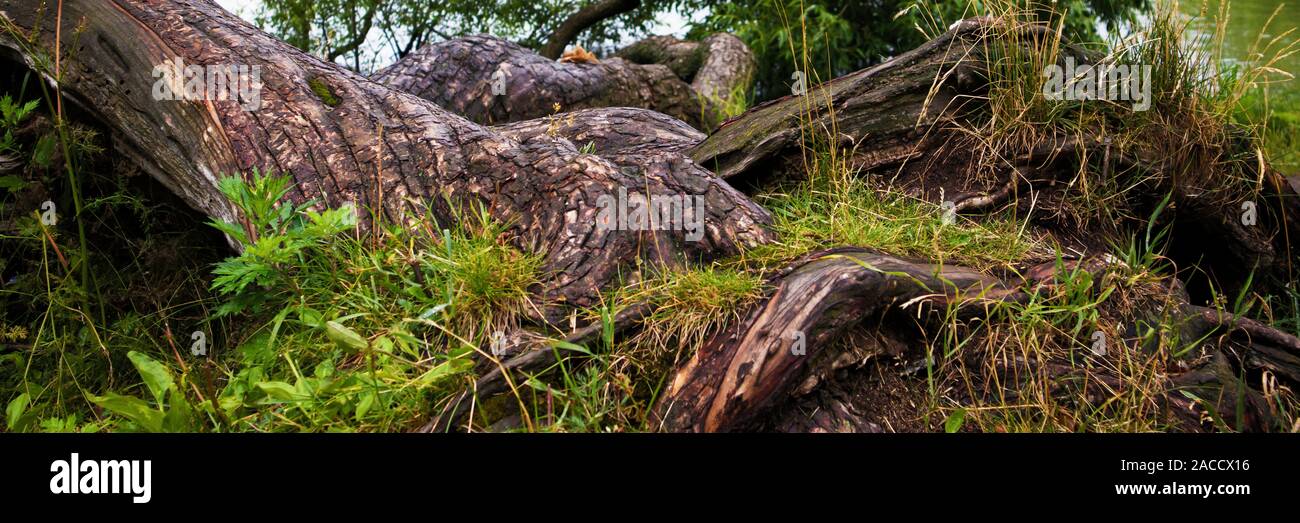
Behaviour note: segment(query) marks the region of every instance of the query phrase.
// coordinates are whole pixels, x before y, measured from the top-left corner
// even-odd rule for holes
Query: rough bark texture
[[[881,64],[808,88],[806,94],[789,96],[762,104],[723,124],[705,141],[691,151],[692,157],[724,178],[745,176],[762,177],[790,170],[796,161],[802,166],[803,148],[814,135],[825,130],[837,130],[837,145],[846,148],[861,144],[854,158],[854,166],[866,170],[886,168],[918,156],[923,134],[945,118],[961,111],[961,94],[973,94],[983,87],[975,73],[976,62],[966,59],[985,33],[984,25],[975,21],[966,21],[934,40]]]
[[[510,224],[510,241],[525,250],[544,254],[547,279],[539,294],[556,315],[569,305],[590,305],[596,292],[621,273],[635,274],[637,262],[668,263],[735,252],[740,245],[767,241],[766,212],[713,175],[680,154],[665,150],[637,155],[630,170],[598,156],[581,153],[572,141],[544,134],[518,133],[519,138],[470,122],[434,104],[311,57],[263,33],[206,0],[158,1],[110,1],[74,0],[62,4],[65,29],[84,19],[83,33],[62,32],[63,94],[111,129],[114,145],[193,206],[217,219],[237,221],[233,208],[216,189],[217,176],[245,174],[257,169],[290,175],[295,182],[289,197],[296,202],[317,198],[330,207],[353,201],[361,208],[380,208],[386,218],[399,223],[423,218],[427,201],[429,216],[444,224],[454,221],[453,207],[481,203],[495,218]],[[231,100],[161,101],[153,99],[153,66],[176,59],[195,65],[235,64],[261,67],[260,108],[248,112]],[[634,194],[703,195],[705,237],[688,243],[682,230],[619,231],[597,228],[598,198],[615,194],[620,187]],[[3,0],[0,9],[22,31],[45,27],[31,42],[2,33],[0,45],[32,65],[34,56],[54,49],[54,12],[47,10],[38,22],[37,0]]]
[[[721,121],[728,107],[741,102],[752,84],[757,65],[752,52],[737,36],[725,33],[716,33],[699,42],[682,40],[666,35],[650,37],[618,51],[615,55],[639,64],[660,64],[668,66],[679,78],[689,82],[692,88],[704,101],[706,110],[712,112],[710,121]]]
[[[703,140],[705,135],[682,121],[652,110],[620,107],[612,108],[586,109],[551,117],[506,124],[493,128],[502,134],[521,141],[545,135],[563,137],[580,148],[586,148],[601,156],[653,153],[681,153]]]
[[[840,146],[857,146],[853,163],[866,171],[894,168],[925,154],[929,159],[898,176],[934,174],[938,166],[970,162],[929,129],[961,116],[981,86],[969,57],[984,34],[985,21],[964,22],[933,42],[879,66],[750,111],[707,139],[677,119],[640,108],[595,108],[488,128],[444,109],[499,122],[513,119],[575,86],[590,100],[606,95],[581,89],[589,79],[622,74],[633,92],[651,87],[621,59],[598,64],[556,64],[489,37],[449,41],[370,79],[306,55],[265,35],[205,0],[69,0],[62,4],[65,27],[84,20],[84,31],[65,31],[60,51],[63,95],[109,128],[116,148],[195,207],[218,219],[239,220],[216,186],[217,176],[263,169],[292,176],[291,200],[375,207],[390,221],[455,220],[455,206],[480,204],[509,226],[509,240],[522,249],[543,254],[548,275],[539,293],[552,316],[573,305],[594,305],[596,293],[618,278],[634,277],[641,263],[666,263],[727,255],[771,239],[766,212],[698,163],[713,166],[725,177],[760,176],[794,166],[802,157],[806,129],[838,129]],[[769,279],[771,291],[741,320],[715,335],[674,374],[654,409],[656,428],[676,431],[775,430],[879,430],[858,387],[847,386],[838,375],[875,350],[899,354],[915,349],[915,333],[876,328],[876,334],[855,344],[852,329],[903,309],[956,307],[962,320],[986,313],[980,303],[1025,299],[1052,271],[1031,270],[1025,279],[997,278],[964,268],[890,256],[865,248],[838,248],[807,256]],[[1268,406],[1256,386],[1266,372],[1293,389],[1300,386],[1300,341],[1261,324],[1189,305],[1185,298],[1160,312],[1181,315],[1186,340],[1212,335],[1201,359],[1171,375],[1164,404],[1194,429],[1205,425],[1181,391],[1192,391],[1223,413],[1240,406],[1234,429],[1269,427]],[[195,65],[235,64],[261,66],[261,107],[248,111],[232,100],[162,101],[153,98],[153,66],[178,58]],[[685,241],[685,230],[607,230],[597,227],[598,199],[622,189],[634,194],[703,196],[705,235],[697,242]],[[456,427],[472,395],[504,392],[511,379],[547,366],[555,356],[543,338],[518,332],[505,360],[447,406],[427,431]],[[54,12],[38,10],[38,0],[0,0],[0,12],[29,37],[0,32],[0,49],[34,67],[55,45],[53,32]],[[1178,202],[1205,215],[1194,221],[1208,238],[1246,248],[1239,258],[1261,264],[1279,240],[1236,226],[1229,215],[1196,204],[1184,189]],[[1000,189],[962,200],[965,210],[985,209],[1046,172],[1002,182]],[[497,64],[520,73],[502,101],[484,97]],[[1051,171],[1058,146],[1045,152],[1014,150],[1015,166]],[[660,40],[665,60],[680,72],[692,69],[681,44]],[[1026,362],[1005,362],[1007,377],[1034,365],[1067,383],[1073,369]],[[641,305],[616,315],[616,329],[634,328],[648,311]],[[668,89],[692,91],[666,64],[644,67],[678,83]],[[1264,173],[1274,195],[1295,195],[1276,173]],[[568,336],[579,344],[597,335],[599,325],[587,325]],[[1283,199],[1277,210],[1300,215],[1293,199]],[[1123,381],[1101,376],[1100,385],[1117,388]],[[497,120],[492,112],[497,103],[510,104]]]
[[[752,81],[754,65],[751,51],[732,35],[716,35],[699,44],[689,44],[699,58],[697,66],[672,68],[658,63],[635,63],[615,56],[595,63],[570,63],[553,61],[520,46],[492,36],[481,35],[454,39],[425,46],[375,74],[371,78],[402,91],[413,93],[478,123],[499,124],[550,116],[558,112],[605,107],[630,107],[650,109],[686,122],[698,129],[712,129],[733,92],[745,91]]]

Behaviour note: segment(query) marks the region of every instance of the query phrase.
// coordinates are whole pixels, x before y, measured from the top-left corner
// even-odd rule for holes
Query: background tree
[[[651,33],[655,23],[671,13],[690,21],[688,39],[700,40],[716,32],[730,32],[740,37],[755,53],[759,66],[753,99],[760,101],[788,94],[796,64],[814,81],[836,77],[880,62],[913,47],[942,32],[952,21],[977,14],[978,1],[960,0],[921,2],[914,0],[536,0],[450,0],[439,2],[398,0],[266,0],[255,17],[258,25],[298,48],[367,73],[396,61],[424,44],[469,34],[490,33],[539,51],[544,57],[555,58],[574,42],[603,55]],[[1025,0],[1046,17],[1064,10],[1067,36],[1077,43],[1098,40],[1097,23],[1115,26],[1149,5],[1149,0],[1073,0],[1054,2]],[[793,49],[807,49],[796,58]]]
[[[708,0],[449,0],[436,2],[404,0],[267,0],[254,15],[257,25],[290,44],[323,58],[341,63],[362,72],[370,72],[403,57],[422,45],[459,36],[483,33],[493,34],[534,49],[541,49],[547,41],[556,40],[555,46],[567,43],[572,37],[555,39],[563,33],[576,34],[577,42],[585,47],[608,50],[648,33],[656,21],[669,12],[684,14],[695,13],[715,2]]]

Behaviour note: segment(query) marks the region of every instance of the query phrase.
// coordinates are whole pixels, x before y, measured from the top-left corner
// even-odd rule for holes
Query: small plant
[[[238,224],[213,220],[211,224],[240,243],[245,251],[238,256],[220,263],[214,271],[213,288],[221,294],[231,296],[230,300],[218,308],[217,315],[224,315],[255,309],[274,295],[293,292],[292,277],[295,267],[301,266],[310,248],[323,246],[329,240],[356,225],[356,213],[350,206],[318,212],[309,210],[313,202],[295,205],[281,202],[289,190],[290,179],[283,177],[265,176],[255,170],[249,182],[236,178],[223,178],[219,183],[220,189],[242,213],[246,221],[243,227]]]
[[[152,404],[140,398],[109,392],[102,396],[91,396],[90,400],[101,407],[118,415],[127,420],[134,429],[151,432],[190,432],[196,430],[199,426],[194,407],[190,405],[166,366],[140,352],[130,351],[128,357],[138,372],[153,400]]]
[[[4,95],[0,100],[0,130],[3,130],[3,136],[0,136],[0,154],[11,153],[17,153],[18,149],[14,133],[19,127],[21,123],[25,121],[39,105],[39,100],[33,100],[23,104],[14,102],[10,95]]]

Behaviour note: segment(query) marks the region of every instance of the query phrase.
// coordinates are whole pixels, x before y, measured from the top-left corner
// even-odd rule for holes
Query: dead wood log
[[[1050,29],[1036,25],[1007,26],[1000,21],[986,18],[961,21],[937,38],[881,64],[807,88],[806,92],[771,101],[726,122],[688,153],[694,160],[745,190],[775,176],[802,176],[807,170],[807,155],[832,147],[845,152],[850,168],[938,204],[953,203],[959,212],[987,211],[1010,201],[1026,214],[1032,211],[1062,243],[1074,245],[1079,231],[1045,218],[1073,213],[1064,200],[1083,162],[1100,162],[1106,182],[1130,189],[1112,204],[1137,219],[1115,224],[1111,215],[1076,217],[1073,221],[1110,221],[1109,227],[1140,229],[1166,195],[1173,195],[1160,224],[1183,230],[1175,261],[1185,266],[1202,265],[1231,293],[1253,271],[1283,282],[1293,278],[1292,262],[1300,253],[1293,238],[1300,234],[1300,200],[1281,174],[1264,165],[1244,167],[1247,179],[1259,179],[1257,185],[1223,183],[1227,175],[1208,164],[1234,157],[1256,157],[1243,132],[1228,125],[1211,143],[1194,145],[1207,160],[1175,163],[1161,144],[1172,140],[1153,127],[1146,129],[1150,139],[1128,150],[1086,130],[1076,137],[1044,132],[1032,143],[1017,143],[981,153],[961,130],[978,129],[988,95],[986,55],[999,39],[1015,32],[1020,41],[1041,42],[1056,38]],[[1010,198],[1022,188],[1051,194],[1036,204]],[[1086,52],[1067,45],[1061,53],[1085,61],[1094,59]],[[1254,221],[1243,218],[1246,205],[1252,206]],[[1199,253],[1213,249],[1216,255],[1201,261]],[[1106,248],[1103,243],[1078,245],[1088,249]]]
[[[654,410],[653,427],[669,431],[727,431],[751,428],[761,415],[785,400],[804,375],[806,362],[861,319],[913,301],[928,301],[937,306],[983,300],[1011,299],[1019,293],[992,277],[958,266],[941,266],[884,255],[869,250],[848,248],[831,250],[811,255],[774,281],[775,289],[740,322],[712,337],[688,362],[676,370]]]

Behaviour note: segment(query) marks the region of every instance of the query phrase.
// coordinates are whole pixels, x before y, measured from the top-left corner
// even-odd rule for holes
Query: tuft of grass
[[[527,289],[538,281],[540,257],[521,253],[501,241],[505,225],[492,222],[483,208],[459,212],[446,229],[427,221],[414,228],[379,222],[376,236],[356,234],[357,211],[349,206],[318,210],[313,201],[297,205],[279,203],[289,183],[285,178],[253,172],[247,179],[225,178],[218,184],[243,215],[240,223],[212,223],[241,246],[243,251],[216,264],[210,282],[216,298],[202,297],[196,312],[191,302],[113,315],[107,324],[69,308],[67,296],[53,296],[35,331],[6,326],[5,334],[31,348],[13,363],[28,371],[5,376],[8,430],[225,431],[401,431],[424,422],[436,403],[474,379],[474,353],[486,353],[492,332],[513,327],[528,307]],[[49,289],[64,294],[76,289],[66,270]],[[201,274],[183,285],[205,281]]]
[[[669,371],[672,366],[691,357],[708,338],[724,327],[741,319],[740,315],[762,295],[763,283],[761,274],[715,264],[704,267],[689,268],[678,271],[665,271],[628,290],[622,298],[623,302],[650,301],[654,308],[639,331],[617,350],[633,367],[649,376],[658,376]]]
[[[866,246],[891,254],[925,258],[983,268],[1003,267],[1029,256],[1044,256],[1046,251],[1027,229],[1027,225],[1009,213],[977,221],[963,216],[947,215],[940,206],[875,185],[873,179],[854,172],[840,160],[832,163],[828,155],[820,155],[813,163],[813,177],[776,191],[758,195],[755,199],[771,211],[780,241],[751,250],[745,255],[751,262],[770,267],[811,251],[844,245]]]

